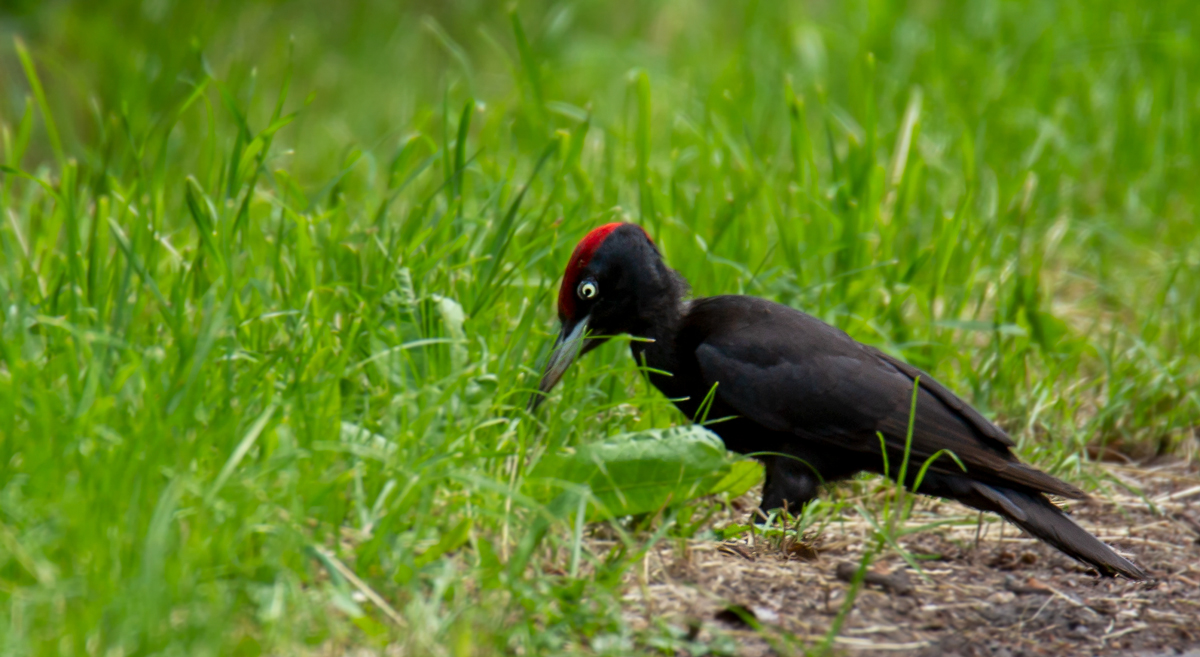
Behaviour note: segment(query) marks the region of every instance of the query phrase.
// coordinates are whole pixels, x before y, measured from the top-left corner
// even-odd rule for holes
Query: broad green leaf
[[[728,473],[714,485],[708,494],[727,494],[729,498],[735,498],[745,493],[763,480],[764,470],[762,465],[756,461],[747,459],[733,462]]]
[[[592,520],[657,511],[669,503],[676,503],[713,493],[737,489],[748,476],[741,465],[737,477],[718,488],[732,472],[730,458],[719,438],[699,425],[619,435],[602,442],[580,447],[573,452],[546,456],[535,466],[527,480],[527,492],[536,499],[558,501],[562,494],[576,499],[579,494],[589,495],[588,519]],[[575,505],[555,503],[552,510],[570,512]]]

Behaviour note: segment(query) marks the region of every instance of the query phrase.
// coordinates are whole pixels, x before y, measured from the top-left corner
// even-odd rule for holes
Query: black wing
[[[1075,498],[1087,497],[1082,491],[1017,461],[1011,452],[1012,440],[1001,430],[926,373],[853,340],[846,333],[792,308],[752,297],[724,296],[693,301],[680,333],[679,348],[693,350],[706,385],[717,384],[717,396],[738,414],[772,431],[785,432],[876,456],[880,454],[879,432],[883,434],[890,453],[903,453],[915,379],[920,380],[911,451],[912,458],[919,464],[943,449],[953,452],[966,467],[971,478]],[[940,458],[930,467],[937,472],[962,473],[950,459]]]

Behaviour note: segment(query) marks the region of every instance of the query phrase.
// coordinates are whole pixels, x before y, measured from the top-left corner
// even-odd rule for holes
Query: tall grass
[[[1200,203],[1197,17],[1191,3],[830,3],[521,3],[360,3],[337,11],[321,2],[150,2],[12,4],[0,21],[3,166],[0,229],[0,595],[7,612],[0,634],[4,654],[255,654],[320,646],[404,644],[415,653],[572,652],[627,654],[674,635],[668,626],[634,634],[620,612],[621,576],[640,555],[626,543],[603,555],[580,549],[575,526],[551,532],[524,570],[507,569],[540,508],[521,494],[523,477],[542,455],[618,432],[685,422],[639,378],[621,343],[607,346],[575,368],[538,418],[522,411],[553,327],[553,294],[564,259],[587,228],[616,218],[641,222],[699,295],[743,292],[798,306],[928,370],[1010,428],[1026,458],[1063,477],[1086,481],[1104,449],[1139,455],[1172,451],[1195,437],[1200,339]],[[658,541],[676,516],[666,512],[633,541]]]

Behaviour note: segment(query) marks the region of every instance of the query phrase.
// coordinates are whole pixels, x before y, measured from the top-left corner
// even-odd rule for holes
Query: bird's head
[[[558,312],[561,328],[539,386],[530,404],[532,410],[558,382],[575,359],[602,344],[610,337],[624,333],[643,335],[658,321],[673,312],[686,288],[682,278],[664,263],[658,250],[645,231],[636,224],[617,222],[594,228],[576,246],[565,269],[558,297]]]

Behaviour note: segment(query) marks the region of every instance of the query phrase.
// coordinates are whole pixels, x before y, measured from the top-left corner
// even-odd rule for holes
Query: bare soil
[[[1114,481],[1089,501],[1069,508],[1075,520],[1152,574],[1149,583],[1102,577],[997,519],[952,503],[924,499],[908,522],[910,527],[937,521],[957,522],[907,535],[898,542],[912,554],[921,556],[923,574],[912,569],[895,550],[886,550],[872,563],[873,579],[896,586],[864,585],[834,644],[836,653],[877,653],[950,656],[1089,655],[1174,655],[1200,649],[1200,473],[1194,464],[1175,462],[1148,467],[1104,465]],[[849,588],[846,563],[857,566],[871,536],[871,526],[851,511],[846,518],[800,540],[770,540],[758,535],[724,543],[709,541],[665,543],[648,555],[640,572],[630,573],[626,598],[629,621],[644,627],[663,620],[685,626],[700,640],[716,631],[735,634],[741,655],[786,654],[819,645],[842,607]],[[749,494],[733,506],[742,508],[717,522],[748,522],[756,499]]]

